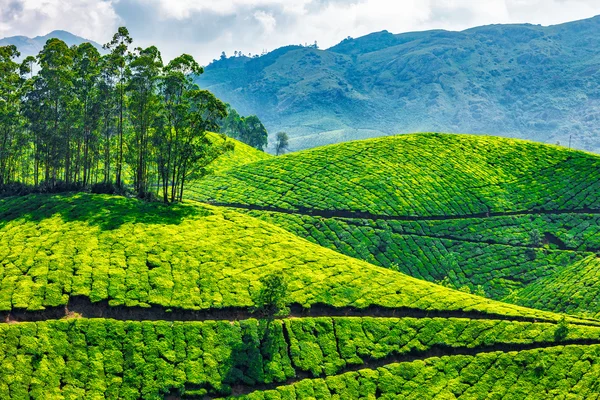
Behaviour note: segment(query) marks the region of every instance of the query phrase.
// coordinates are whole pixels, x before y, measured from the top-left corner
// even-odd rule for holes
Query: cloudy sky
[[[204,65],[224,51],[230,56],[236,50],[254,54],[289,44],[318,43],[321,48],[332,46],[348,36],[357,37],[371,32],[385,30],[396,33],[437,28],[459,30],[484,24],[525,22],[548,25],[600,15],[600,0],[0,0],[0,37],[19,35],[33,36],[46,34],[53,30],[62,29],[101,43],[107,42],[118,26],[126,25],[129,29],[137,46],[156,44],[166,60],[184,52],[194,55]]]

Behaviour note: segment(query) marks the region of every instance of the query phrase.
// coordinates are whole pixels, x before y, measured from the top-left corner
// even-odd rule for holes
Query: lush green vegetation
[[[145,307],[154,305],[171,308],[198,309],[253,306],[252,298],[260,288],[260,277],[283,271],[288,283],[289,301],[308,307],[316,303],[338,307],[349,306],[363,308],[372,305],[395,308],[403,307],[428,310],[463,310],[511,316],[535,317],[556,320],[555,314],[500,303],[439,286],[351,258],[308,242],[272,225],[230,210],[193,203],[169,206],[112,196],[78,194],[74,195],[31,195],[0,200],[0,310],[22,309],[35,310],[67,304],[71,296],[84,296],[94,301],[107,300],[111,306],[121,305]]]
[[[280,386],[276,390],[260,391],[241,397],[249,400],[286,399],[364,399],[371,398],[394,399],[449,399],[464,398],[543,399],[554,398],[577,399],[598,399],[598,385],[600,346],[589,346],[558,346],[554,348],[503,353],[499,352],[481,353],[473,356],[467,355],[446,356],[389,365],[376,369],[366,369],[321,379],[303,380],[288,386]]]
[[[505,135],[549,143],[571,144],[577,148],[600,152],[597,109],[600,84],[592,68],[600,61],[600,17],[590,19],[548,27],[528,24],[483,26],[459,32],[437,30],[396,34],[384,31],[346,40],[332,48],[321,50],[310,47],[286,46],[257,58],[235,57],[214,61],[197,80],[200,85],[207,88],[245,114],[257,114],[271,132],[286,131],[290,136],[290,149],[295,150],[384,135],[430,130]]]
[[[600,294],[598,288],[598,282],[600,271],[600,256],[592,255],[580,261],[559,269],[553,273],[541,279],[534,285],[528,286],[512,294],[506,299],[511,302],[536,308],[588,316],[598,318],[600,314]]]
[[[164,64],[159,50],[153,46],[132,48],[132,40],[126,28],[121,27],[105,47],[107,54],[103,55],[89,42],[70,47],[60,39],[50,38],[36,57],[30,56],[18,64],[19,53],[14,45],[0,47],[0,99],[0,195],[85,189],[103,193],[123,192],[126,185],[142,198],[159,197],[165,202],[181,201],[186,182],[207,174],[207,167],[220,155],[232,149],[232,141],[210,141],[206,132],[218,130],[220,121],[227,116],[226,106],[212,94],[193,83],[193,77],[204,71],[191,56],[184,54]]]
[[[231,141],[234,143],[233,150],[220,155],[215,161],[210,164],[208,168],[214,173],[220,173],[237,166],[243,165],[270,158],[271,156],[248,145],[235,139],[226,138],[214,133],[209,133],[208,138],[218,145],[221,144],[225,141]],[[192,185],[197,182],[194,181],[189,183]]]
[[[599,197],[600,157],[551,146],[507,139],[461,135],[417,134],[347,143],[310,150],[235,168],[220,176],[211,177],[189,192],[191,197],[235,206],[249,214],[281,227],[312,242],[362,260],[447,286],[497,299],[548,310],[594,315],[600,312],[591,288],[586,301],[572,303],[567,298],[551,300],[537,294],[544,293],[551,297],[543,282],[551,281],[558,285],[568,282],[561,274],[572,277],[583,259],[593,259],[600,250]],[[594,278],[589,274],[580,274],[576,282],[593,287]]]
[[[242,142],[258,150],[263,151],[268,142],[268,132],[256,115],[253,115],[245,117],[240,116],[238,112],[229,105],[227,105],[227,116],[220,121],[220,132],[221,132]]]
[[[341,253],[433,282],[445,281],[448,285],[457,288],[466,288],[473,293],[480,285],[487,296],[496,299],[503,299],[514,291],[533,285],[543,290],[543,285],[538,285],[539,280],[595,254],[591,250],[598,251],[598,215],[571,214],[559,215],[494,217],[475,219],[456,219],[441,221],[394,221],[363,219],[323,218],[306,215],[257,211],[249,211],[248,214],[272,223],[322,246],[331,248]],[[543,233],[556,233],[560,242],[560,247],[543,239],[537,244],[532,243],[530,234],[537,230]],[[564,250],[563,245],[570,247]]]
[[[192,197],[235,205],[237,209],[187,200],[173,205],[111,195],[78,193],[38,194],[0,199],[0,310],[6,321],[0,325],[0,397],[45,399],[84,398],[139,399],[241,395],[249,399],[515,397],[534,392],[540,398],[597,393],[600,356],[600,321],[585,318],[600,315],[594,286],[600,258],[598,181],[600,161],[596,156],[533,143],[484,137],[425,134],[345,144],[273,158],[242,144],[214,166],[215,174],[192,183]],[[232,141],[210,132],[204,137],[218,146]],[[559,315],[552,311],[567,311],[584,316]],[[516,303],[502,303],[484,296]]]
[[[209,177],[189,195],[193,198],[217,202],[282,208],[292,210],[318,210],[364,212],[383,216],[448,216],[540,210],[548,211],[561,210],[600,209],[600,157],[559,147],[509,139],[466,135],[431,134],[405,135],[339,144],[292,154],[233,169],[223,176]]]
[[[349,368],[408,354],[418,357],[442,343],[450,352],[453,348],[465,350],[494,345],[515,346],[533,344],[545,345],[554,343],[557,325],[491,320],[443,319],[343,318],[309,318],[266,321],[248,320],[236,321],[175,322],[157,321],[153,322],[76,319],[0,325],[0,397],[6,398],[61,399],[65,398],[158,399],[169,393],[194,395],[213,394],[228,395],[233,385],[251,388],[256,384],[282,382],[298,377],[320,378],[297,384],[303,388],[317,384],[341,382],[335,375]],[[541,367],[537,374],[552,377],[569,376],[577,382],[587,373],[591,372],[589,363],[596,360],[595,346],[576,346],[532,352],[521,367]],[[447,358],[446,380],[469,377],[470,381],[451,385],[457,390],[465,391],[469,385],[482,385],[487,380],[482,376],[492,360],[516,374],[506,363],[518,353],[494,353],[493,357],[482,355],[489,363],[477,363],[461,371],[474,358],[459,356]],[[432,359],[405,365],[402,373],[393,365],[377,371],[389,371],[381,384],[385,385],[387,379],[408,380],[426,372],[421,369],[441,359]],[[598,328],[569,325],[564,340],[598,339]],[[558,370],[566,360],[557,363],[555,358],[566,353],[574,365]],[[373,372],[371,385],[376,385],[378,373]]]

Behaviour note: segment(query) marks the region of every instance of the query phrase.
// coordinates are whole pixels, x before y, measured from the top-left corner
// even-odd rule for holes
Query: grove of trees
[[[153,46],[147,48],[135,47],[127,29],[122,26],[106,46],[104,56],[90,43],[69,47],[60,39],[49,39],[37,57],[28,57],[18,64],[19,53],[15,45],[0,47],[0,193],[17,193],[25,191],[55,191],[88,189],[105,192],[132,190],[140,198],[160,198],[166,202],[181,200],[186,182],[207,172],[207,166],[220,155],[234,147],[230,140],[216,145],[207,136],[207,131],[218,131],[220,122],[228,115],[226,105],[209,92],[193,84],[193,77],[204,72],[192,56],[185,54],[165,64],[158,49]]]
[[[262,123],[256,115],[252,115],[245,117],[240,116],[238,112],[229,105],[227,105],[227,116],[220,122],[221,132],[253,147],[262,151],[263,151],[268,142],[268,132]]]

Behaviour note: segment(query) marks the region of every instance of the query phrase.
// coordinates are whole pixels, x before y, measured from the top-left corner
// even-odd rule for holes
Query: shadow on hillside
[[[41,221],[58,214],[65,222],[80,221],[99,227],[104,230],[116,229],[127,223],[157,224],[162,225],[179,224],[186,218],[212,215],[211,211],[200,206],[180,204],[168,205],[156,202],[151,203],[125,197],[104,195],[76,194],[35,194],[19,197],[0,199],[0,227],[6,223],[18,219],[23,219],[29,221]]]
[[[227,358],[219,363],[217,376],[221,379],[220,383],[186,384],[184,390],[185,398],[202,398],[207,394],[211,396],[224,396],[245,394],[250,391],[262,389],[264,385],[276,382],[283,382],[296,375],[289,358],[288,341],[284,332],[283,323],[270,320],[259,320],[257,325],[253,324],[252,320],[241,321],[242,336],[240,341],[236,343],[231,343],[231,352]]]

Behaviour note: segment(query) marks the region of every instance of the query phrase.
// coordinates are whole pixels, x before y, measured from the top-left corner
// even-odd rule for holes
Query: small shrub
[[[565,340],[568,334],[569,329],[565,317],[563,317],[559,322],[555,331],[554,335],[555,341],[560,341],[558,342]]]

